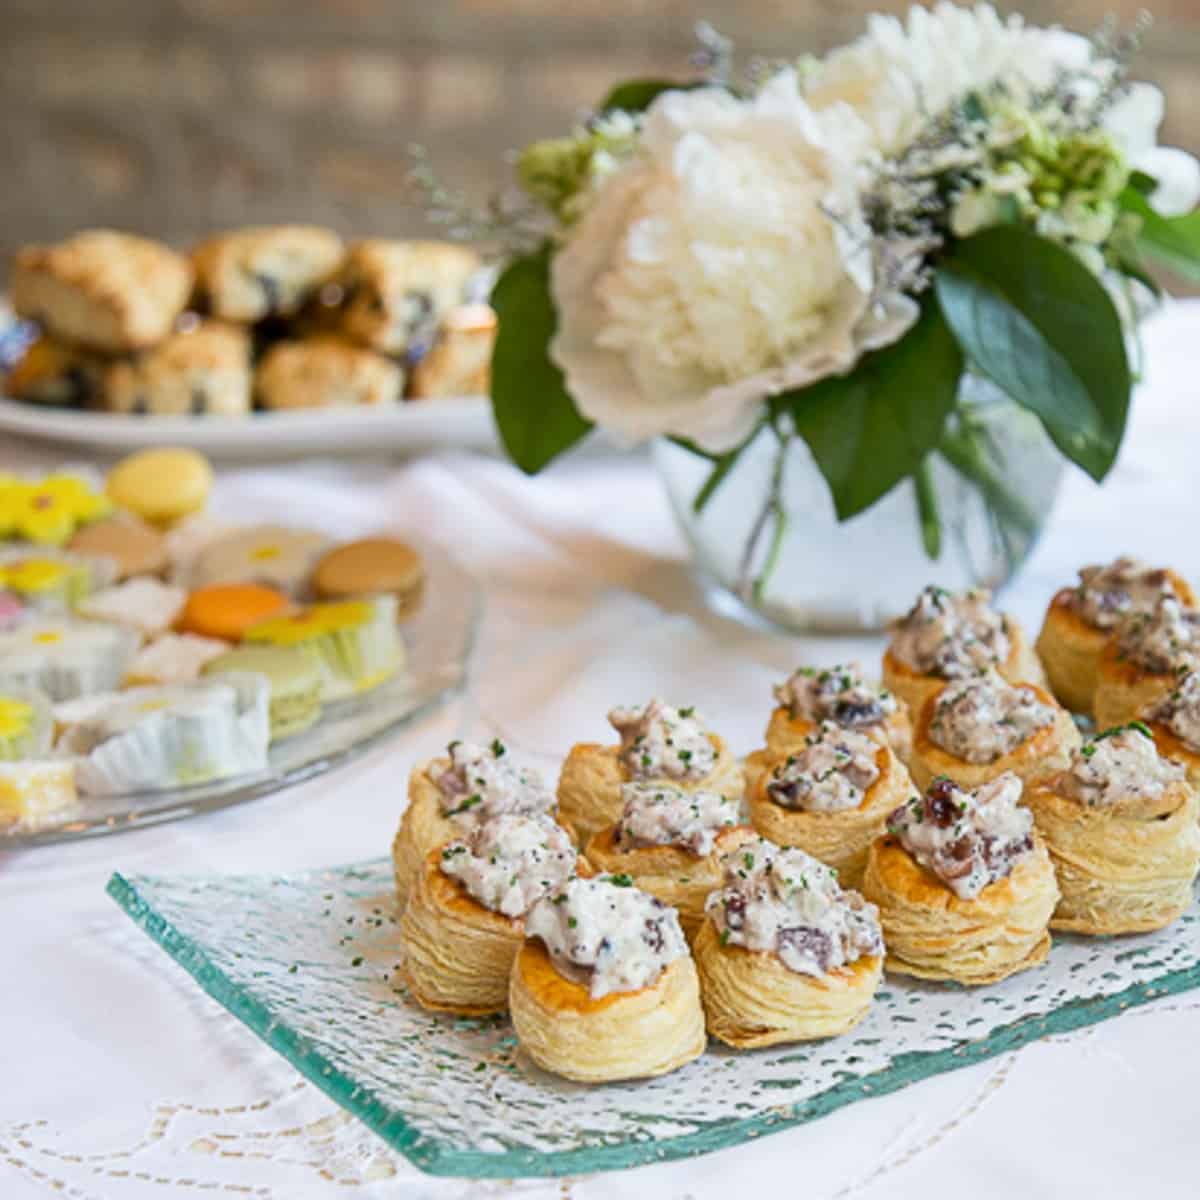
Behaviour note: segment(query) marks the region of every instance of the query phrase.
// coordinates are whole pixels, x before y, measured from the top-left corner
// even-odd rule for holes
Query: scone
[[[753,830],[740,824],[740,798],[702,791],[688,792],[674,785],[631,783],[622,788],[624,810],[619,823],[592,836],[584,846],[587,861],[600,872],[629,875],[637,886],[677,910],[686,938],[691,942],[703,921],[707,896],[722,883],[722,858],[755,837]]]
[[[1031,684],[1013,685],[992,669],[975,676],[947,683],[927,700],[916,721],[910,771],[916,787],[923,790],[941,775],[970,790],[1009,771],[1025,781],[1065,768],[1081,737],[1070,715],[1044,690]]]
[[[1103,935],[1145,932],[1163,928],[1179,917],[1193,902],[1192,885],[1200,865],[1200,802],[1186,780],[1186,768],[1159,755],[1149,728],[1139,723],[1105,732],[1085,743],[1066,770],[1027,789],[1026,801],[1053,861],[1061,895],[1050,928],[1086,934]]]
[[[38,322],[55,337],[106,353],[119,354],[151,346],[166,337],[191,294],[193,275],[189,261],[161,243],[124,233],[100,230],[83,232],[55,245],[25,247],[16,254],[10,284],[12,305],[17,314]]]
[[[1008,773],[971,792],[943,778],[891,815],[888,833],[871,846],[862,890],[864,897],[878,907],[886,946],[885,970],[926,979],[954,981],[968,986],[993,983],[1043,962],[1050,948],[1049,922],[1060,897],[1053,867],[1045,846],[1034,829],[1032,812],[1019,804],[1023,786],[1017,777]]]
[[[402,400],[404,385],[403,369],[383,356],[336,336],[322,336],[303,341],[281,341],[267,351],[256,371],[255,390],[259,404],[267,410],[277,410],[390,405]]]
[[[192,250],[192,260],[202,301],[212,315],[232,321],[254,323],[269,317],[294,315],[337,269],[343,256],[343,242],[336,233],[319,227],[296,225],[244,228],[211,237]]]
[[[1174,570],[1151,568],[1126,555],[1104,566],[1088,566],[1079,571],[1080,582],[1074,587],[1061,589],[1054,597],[1048,609],[1036,646],[1054,694],[1067,709],[1087,715],[1092,713],[1100,657],[1111,634],[1129,615],[1152,612],[1162,596],[1172,596],[1188,607],[1196,603],[1191,587]]]
[[[483,303],[455,307],[445,314],[432,346],[411,368],[408,393],[411,400],[488,394],[490,390],[491,359],[498,325],[495,311]]]
[[[187,330],[172,333],[162,343],[128,361],[115,363],[107,372],[101,406],[109,412],[137,415],[191,415],[241,416],[250,412],[252,395],[251,344],[247,331],[223,322],[206,320]]]
[[[1094,699],[1095,720],[1099,728],[1109,728],[1135,719],[1146,708],[1165,696],[1186,673],[1200,666],[1200,610],[1189,608],[1173,596],[1163,596],[1152,612],[1135,613],[1124,620],[1106,644],[1099,658]]]
[[[694,946],[709,1034],[736,1048],[754,1048],[844,1034],[862,1021],[881,980],[884,946],[877,910],[855,892],[842,890],[832,870],[798,849],[781,849],[760,838],[725,856],[722,886],[709,897],[707,914]]]
[[[48,334],[43,334],[28,345],[21,356],[3,381],[4,391],[15,398],[30,403],[61,407],[98,407],[104,394],[105,373],[109,366],[109,359],[85,349],[63,342]]]
[[[399,926],[405,954],[399,974],[414,999],[424,1008],[470,1016],[502,1011],[507,1007],[509,978],[514,960],[524,941],[523,917],[535,902],[561,887],[577,870],[577,855],[566,832],[547,815],[500,815],[476,826],[462,837],[428,853]]]
[[[1018,622],[990,607],[990,593],[980,588],[954,593],[930,585],[923,590],[911,610],[892,626],[892,639],[882,661],[882,684],[905,702],[914,720],[927,699],[948,680],[960,679],[992,666],[1011,682],[1046,686],[1043,668]]]
[[[338,281],[343,290],[341,329],[349,337],[367,347],[389,355],[404,356],[422,340],[431,340],[444,315],[463,300],[468,280],[481,264],[477,253],[464,247],[443,242],[371,240],[359,241],[350,245]]]
[[[561,769],[557,793],[561,818],[576,831],[583,845],[594,834],[618,822],[624,809],[622,785],[632,782],[673,784],[689,792],[704,790],[728,796],[741,796],[744,788],[742,769],[721,738],[707,729],[692,707],[675,708],[655,698],[640,708],[620,708],[610,711],[608,719],[620,736],[620,746],[583,743],[573,746]]]
[[[509,994],[510,1015],[521,1049],[542,1069],[575,1081],[597,1083],[663,1075],[700,1056],[706,1044],[697,973],[674,910],[634,887],[627,875],[575,878],[534,904],[524,921],[528,939],[513,963]]]
[[[771,761],[767,770],[759,773],[749,792],[750,817],[754,828],[776,846],[798,847],[836,870],[843,886],[860,886],[869,846],[883,832],[888,815],[912,793],[910,775],[887,743],[825,721],[811,727],[803,745]]]

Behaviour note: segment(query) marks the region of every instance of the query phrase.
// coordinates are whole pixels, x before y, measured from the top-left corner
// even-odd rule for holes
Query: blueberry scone
[[[252,391],[251,350],[250,334],[235,325],[205,319],[189,330],[176,332],[158,346],[130,360],[117,363],[108,370],[102,406],[112,412],[140,415],[206,415],[237,416],[250,411]]]
[[[301,341],[281,341],[268,350],[258,366],[255,384],[258,401],[263,408],[274,410],[329,407],[373,406],[391,404],[403,399],[404,373],[400,367],[383,356],[338,337],[327,336]]]
[[[431,340],[443,316],[463,300],[468,281],[481,264],[477,255],[467,248],[440,242],[409,242],[374,239],[351,244],[338,282],[343,290],[341,325],[343,333],[364,345],[387,354],[404,355],[417,343]]]
[[[4,380],[4,390],[11,396],[30,403],[57,406],[91,406],[98,402],[101,396],[108,360],[102,356],[68,344],[44,333],[29,344]]]
[[[54,245],[25,247],[16,254],[11,281],[11,301],[17,315],[36,321],[56,337],[103,352],[122,353],[151,346],[166,337],[191,294],[193,278],[189,261],[160,243],[132,235],[110,231],[86,231]]]
[[[433,345],[427,354],[414,364],[411,373],[409,395],[414,399],[486,394],[490,387],[490,367],[497,326],[496,314],[487,304],[458,305],[446,314]]]
[[[317,227],[298,225],[254,227],[217,235],[201,243],[192,253],[198,288],[211,315],[239,322],[256,322],[270,316],[292,316],[338,268],[343,254],[343,242],[335,232]]]

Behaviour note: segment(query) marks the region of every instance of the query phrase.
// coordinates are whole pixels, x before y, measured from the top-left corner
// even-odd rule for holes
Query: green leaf
[[[1143,195],[1135,187],[1129,187],[1121,195],[1121,207],[1141,218],[1142,225],[1137,241],[1137,248],[1143,256],[1192,282],[1200,282],[1200,210],[1179,217],[1169,218],[1157,213]]]
[[[787,413],[805,441],[830,488],[839,520],[846,520],[871,506],[895,485],[918,470],[929,452],[937,446],[947,416],[954,406],[963,365],[962,356],[933,296],[927,296],[919,322],[899,342],[864,357],[849,376],[828,378],[806,388],[773,398],[772,407],[777,414]]]
[[[644,112],[661,93],[672,90],[690,90],[701,85],[694,82],[682,83],[663,80],[644,79],[626,81],[613,88],[600,105],[599,112],[606,112],[620,110],[632,113]]]
[[[927,457],[913,474],[914,492],[923,545],[928,558],[935,561],[940,557],[942,545],[942,525],[938,500],[931,467],[931,460]]]
[[[498,334],[492,357],[491,395],[495,420],[507,454],[525,473],[534,474],[589,433],[592,424],[580,415],[566,389],[562,372],[549,358],[549,344],[556,328],[556,314],[549,288],[549,273],[552,251],[548,243],[535,253],[512,261],[496,282],[490,300],[498,315]]]
[[[1099,482],[1111,469],[1124,433],[1131,391],[1131,376],[1121,322],[1112,300],[1102,284],[1070,251],[1027,230],[1000,226],[961,241],[936,272],[936,291],[946,318],[968,359],[1016,402],[1034,411],[1061,452]]]
[[[1128,186],[1142,196],[1149,196],[1156,190],[1159,185],[1158,181],[1152,176],[1140,170],[1133,170],[1130,174],[1128,180]]]

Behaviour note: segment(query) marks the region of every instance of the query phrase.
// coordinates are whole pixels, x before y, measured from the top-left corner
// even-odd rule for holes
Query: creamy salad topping
[[[881,775],[875,758],[881,745],[866,735],[847,729],[827,720],[822,722],[816,731],[806,736],[804,748],[791,754],[773,770],[766,788],[768,796],[783,807],[806,811],[841,811],[859,807],[866,792]]]
[[[710,773],[716,761],[716,752],[704,724],[691,707],[676,709],[657,699],[653,699],[643,707],[615,708],[608,715],[608,719],[621,738],[620,761],[634,779],[664,778],[699,779]]]
[[[1022,781],[1009,771],[972,792],[963,790],[946,777],[936,778],[923,797],[916,796],[889,815],[887,828],[919,864],[932,872],[961,899],[974,899],[990,884],[1009,875],[1018,862],[1033,851],[1033,813],[1018,804],[1022,791]]]
[[[867,728],[880,725],[896,712],[896,700],[890,693],[870,685],[864,680],[862,669],[856,662],[824,669],[800,667],[781,685],[775,686],[774,693],[779,704],[788,709],[791,718],[818,722],[828,720],[848,728]]]
[[[1170,575],[1165,569],[1151,568],[1131,556],[1122,556],[1106,566],[1094,565],[1079,570],[1080,583],[1070,594],[1069,606],[1089,624],[1100,629],[1113,629],[1128,615],[1139,612],[1151,612],[1163,596],[1178,597]]]
[[[471,896],[486,908],[511,918],[523,916],[534,902],[563,884],[576,871],[577,855],[565,830],[547,815],[504,814],[481,823],[464,839],[450,843],[441,850],[441,869],[443,873],[460,881]]]
[[[1031,687],[1009,684],[998,672],[989,671],[974,677],[949,683],[944,687],[935,703],[929,729],[930,740],[957,758],[973,764],[987,764],[1014,750],[1036,731],[1054,722],[1055,708],[1042,702]]]
[[[670,963],[689,954],[676,911],[655,898],[636,889],[630,876],[618,874],[587,878],[572,878],[551,894],[535,902],[524,921],[527,935],[541,940],[558,972],[568,979],[587,985],[595,1000],[611,993],[635,991],[654,983]]]
[[[1140,721],[1108,730],[1087,741],[1073,757],[1070,768],[1058,778],[1058,791],[1089,807],[1110,805],[1126,798],[1158,799],[1166,787],[1183,779],[1186,773],[1183,767],[1159,755],[1149,728]]]
[[[1148,720],[1162,723],[1191,750],[1200,753],[1200,671],[1192,670],[1182,677],[1174,688],[1145,713]]]
[[[679,846],[699,857],[711,854],[720,831],[738,824],[739,808],[737,798],[705,790],[687,791],[676,786],[635,781],[622,786],[623,814],[617,827],[615,841],[622,850],[654,846]]]
[[[893,626],[892,655],[918,673],[955,679],[1004,662],[1011,650],[1005,618],[990,607],[990,593],[982,589],[972,589],[956,594],[928,585],[920,594],[913,608]]]
[[[549,812],[555,804],[554,797],[536,770],[519,766],[511,760],[504,744],[497,738],[487,747],[460,741],[451,742],[448,748],[449,767],[431,768],[431,776],[440,794],[440,803],[444,815],[479,822],[503,814],[533,814]]]
[[[883,939],[876,908],[855,892],[842,890],[832,869],[800,849],[782,849],[760,837],[725,856],[723,888],[709,896],[705,907],[719,934],[720,942],[775,954],[789,970],[817,977],[867,956],[883,954]]]
[[[1118,633],[1118,644],[1121,657],[1132,661],[1151,673],[1161,674],[1188,669],[1200,664],[1200,610],[1186,608],[1173,596],[1163,596],[1150,613],[1134,613],[1123,622]]]

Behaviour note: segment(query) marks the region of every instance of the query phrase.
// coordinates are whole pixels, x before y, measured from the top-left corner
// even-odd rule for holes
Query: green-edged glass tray
[[[1200,984],[1200,912],[1196,905],[1170,929],[1156,934],[1110,939],[1058,938],[1045,965],[991,987],[975,990],[886,979],[868,1019],[851,1034],[827,1041],[740,1054],[713,1046],[701,1059],[662,1079],[596,1087],[570,1084],[540,1071],[523,1056],[506,1019],[467,1020],[426,1014],[408,999],[393,973],[402,952],[395,918],[390,861],[383,860],[292,876],[112,877],[107,890],[126,912],[206,990],[313,1082],[421,1168],[433,1174],[472,1177],[554,1176],[620,1168],[708,1152],[813,1119],[846,1105],[1013,1049],[1042,1036],[1098,1022],[1132,1007]]]
[[[105,797],[81,796],[77,807],[39,819],[36,824],[17,824],[0,829],[0,848],[45,844],[100,836],[193,816],[253,800],[310,780],[360,755],[442,704],[463,687],[482,609],[482,593],[473,578],[449,556],[431,546],[420,545],[426,569],[425,600],[418,612],[403,625],[407,664],[395,678],[361,695],[328,705],[314,727],[270,746],[266,771],[193,785]]]

